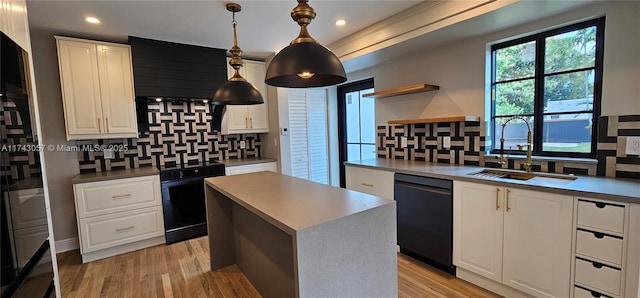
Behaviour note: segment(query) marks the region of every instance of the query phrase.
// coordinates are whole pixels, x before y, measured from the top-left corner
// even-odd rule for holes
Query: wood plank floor
[[[235,264],[215,272],[210,272],[208,245],[206,236],[170,245],[161,245],[88,263],[83,265],[78,250],[57,254],[62,297],[190,297],[261,297]],[[492,293],[426,265],[402,254],[398,254],[398,267],[399,297],[500,297]]]

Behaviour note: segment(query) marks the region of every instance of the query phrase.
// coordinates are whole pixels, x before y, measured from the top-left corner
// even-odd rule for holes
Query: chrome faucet
[[[506,163],[507,159],[503,154],[504,150],[504,130],[507,123],[513,120],[518,119],[524,121],[527,126],[527,144],[518,144],[517,146],[519,150],[522,150],[522,147],[525,146],[527,147],[526,157],[526,161],[523,163],[523,167],[526,172],[532,172],[532,136],[530,126],[528,122],[525,118],[518,116],[514,116],[509,119],[502,124],[502,128],[500,142],[500,150],[499,163],[502,164]]]

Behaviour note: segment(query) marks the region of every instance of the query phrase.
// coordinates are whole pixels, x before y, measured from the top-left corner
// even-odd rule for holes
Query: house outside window
[[[512,120],[504,128],[504,135],[502,124],[513,117],[525,119],[529,123],[533,136],[533,155],[548,156],[594,158],[596,151],[596,137],[597,119],[600,113],[604,35],[604,17],[588,21],[497,44],[491,45],[491,109],[492,153],[498,153],[500,148],[500,137],[504,136],[504,150],[509,153],[525,153],[517,150],[517,145],[527,143],[527,124],[519,119]]]

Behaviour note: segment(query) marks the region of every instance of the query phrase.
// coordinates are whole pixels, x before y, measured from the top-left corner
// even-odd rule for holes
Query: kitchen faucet
[[[532,172],[532,141],[530,125],[525,118],[518,116],[513,116],[502,124],[502,128],[500,142],[500,150],[499,163],[502,164],[506,163],[507,159],[503,154],[504,150],[504,130],[507,123],[515,119],[519,119],[523,121],[527,126],[527,144],[518,144],[517,146],[519,150],[522,150],[522,147],[525,146],[527,147],[526,157],[526,161],[523,163],[523,167],[526,172]]]

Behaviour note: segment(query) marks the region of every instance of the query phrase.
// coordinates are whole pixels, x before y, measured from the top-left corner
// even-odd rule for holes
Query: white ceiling
[[[227,49],[232,46],[232,14],[226,10],[225,5],[228,1],[170,1],[142,0],[126,1],[104,0],[59,1],[47,0],[27,0],[31,30],[44,28],[56,34],[118,42],[126,42],[129,35],[153,39]],[[286,46],[298,34],[299,26],[290,18],[290,12],[297,4],[294,0],[279,1],[253,0],[255,1],[235,1],[242,5],[242,11],[236,14],[239,45],[244,51],[243,57],[262,59]],[[317,17],[309,27],[310,34],[324,46],[417,4],[422,1],[411,1],[355,0],[345,1],[311,0],[308,4],[316,9]],[[87,16],[96,16],[103,22],[99,25],[92,25],[82,20]],[[335,21],[341,18],[345,19],[348,25],[337,28]]]

